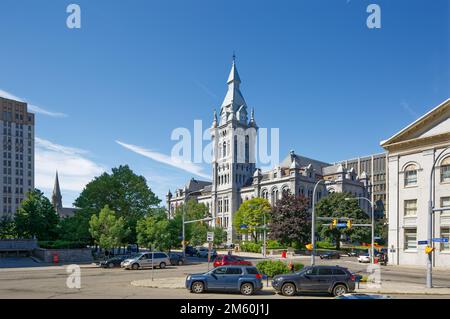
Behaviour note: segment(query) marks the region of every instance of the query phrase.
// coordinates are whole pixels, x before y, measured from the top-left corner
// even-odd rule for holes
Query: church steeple
[[[58,211],[58,209],[62,208],[62,197],[60,189],[58,174],[57,170],[56,173],[54,187],[52,195],[52,204],[55,210]]]
[[[233,55],[232,67],[231,68],[227,82],[228,88],[226,95],[222,104],[220,113],[221,121],[220,125],[227,121],[229,113],[236,113],[239,109],[242,112],[246,110],[247,106],[244,98],[240,90],[241,80],[236,66],[236,62],[235,55]],[[232,115],[235,116],[236,114]]]

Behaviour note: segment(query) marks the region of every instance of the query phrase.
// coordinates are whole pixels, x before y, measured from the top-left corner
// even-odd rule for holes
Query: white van
[[[142,253],[136,255],[131,258],[125,260],[121,263],[121,267],[127,269],[131,269],[136,270],[146,268],[156,267],[163,269],[168,265],[170,265],[170,258],[166,253],[162,252],[148,252]]]

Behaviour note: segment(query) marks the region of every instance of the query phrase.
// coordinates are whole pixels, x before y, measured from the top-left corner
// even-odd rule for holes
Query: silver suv
[[[156,267],[163,269],[168,265],[170,265],[170,258],[166,253],[162,252],[147,252],[145,253],[141,253],[134,256],[125,260],[121,263],[121,267],[127,269],[132,269],[134,270],[146,268]]]

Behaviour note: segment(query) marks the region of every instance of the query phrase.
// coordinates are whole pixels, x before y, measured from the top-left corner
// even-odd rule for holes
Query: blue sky
[[[175,143],[169,138],[176,127],[185,127],[193,131],[194,120],[198,119],[210,126],[213,108],[219,109],[226,91],[226,82],[234,50],[242,82],[241,88],[248,105],[255,108],[256,120],[260,127],[280,128],[280,156],[284,157],[291,148],[303,155],[329,162],[380,152],[379,142],[387,138],[450,96],[449,4],[447,0],[421,1],[392,0],[386,1],[341,0],[317,1],[207,0],[61,1],[1,0],[0,5],[0,91],[25,99],[36,113],[36,186],[50,195],[55,170],[59,169],[64,205],[71,205],[85,183],[103,171],[121,164],[127,164],[147,178],[150,186],[162,200],[167,189],[183,185],[195,170],[209,174],[209,166],[194,166],[188,171],[168,165],[166,159]],[[79,31],[66,28],[66,6],[71,3],[80,4],[82,27]],[[371,2],[381,6],[381,29],[368,29],[366,8]]]

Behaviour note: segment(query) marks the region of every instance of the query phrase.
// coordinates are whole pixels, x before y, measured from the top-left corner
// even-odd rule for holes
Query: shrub
[[[257,253],[261,253],[261,249],[262,245],[260,243],[248,242],[241,242],[240,245],[240,250],[244,252],[250,252]]]
[[[38,243],[39,247],[47,249],[73,249],[86,248],[87,244],[86,242],[78,241],[71,241],[57,240],[55,241],[39,241]]]
[[[282,245],[279,241],[275,240],[268,240],[266,244],[267,244],[267,249],[286,249],[287,247],[286,245]]]
[[[277,261],[268,260],[260,262],[256,265],[256,266],[259,271],[263,274],[268,276],[269,277],[273,277],[277,275],[288,273],[289,273],[289,269],[287,265],[283,262],[281,261]]]

